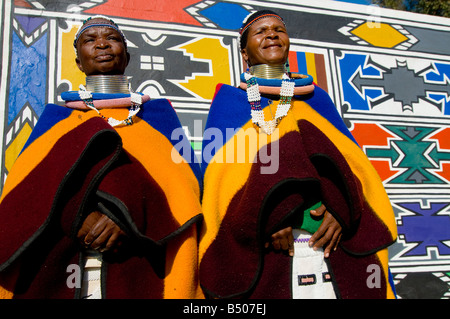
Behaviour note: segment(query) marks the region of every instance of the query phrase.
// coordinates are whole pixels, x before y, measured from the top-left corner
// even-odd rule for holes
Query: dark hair
[[[270,10],[260,10],[250,15],[245,18],[239,32],[240,34],[240,45],[241,49],[245,48],[246,44],[247,44],[248,30],[252,24],[261,19],[268,17],[274,17],[278,19],[284,24],[286,24],[285,23],[281,16],[274,12]]]

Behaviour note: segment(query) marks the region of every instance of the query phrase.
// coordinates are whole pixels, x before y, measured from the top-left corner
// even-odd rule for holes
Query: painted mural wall
[[[132,1],[122,0],[0,0],[1,66],[0,91],[0,186],[4,183],[10,169],[47,103],[61,103],[60,92],[75,90],[86,81],[74,62],[73,38],[81,22],[89,16],[99,14],[111,16],[124,30],[132,59],[126,72],[131,78],[132,89],[149,94],[153,98],[163,97],[171,100],[198,155],[201,147],[202,131],[217,82],[237,85],[243,66],[238,50],[237,31],[244,17],[254,10],[269,8],[276,11],[285,18],[291,38],[291,51],[289,57],[291,71],[311,74],[318,85],[327,90],[349,128],[379,173],[395,210],[399,234],[398,241],[390,249],[390,264],[399,298],[450,298],[450,19],[422,15],[326,0],[285,1],[136,0]]]

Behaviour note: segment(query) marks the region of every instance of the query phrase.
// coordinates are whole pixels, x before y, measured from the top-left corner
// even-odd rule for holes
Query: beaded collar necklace
[[[123,120],[118,120],[111,117],[105,117],[94,105],[92,91],[87,90],[83,85],[80,85],[80,89],[78,92],[79,97],[85,104],[89,108],[95,111],[113,127],[121,125],[133,125],[133,117],[140,111],[140,107],[142,103],[142,95],[132,92],[130,86],[127,93],[130,93],[131,101],[131,106],[130,106],[127,118]],[[102,93],[116,93],[113,88],[120,88],[121,93],[123,90],[124,80],[128,81],[127,77],[107,76],[102,76],[101,81],[97,81],[101,78],[96,78],[96,81],[92,82],[90,77],[87,77],[86,81],[89,88],[91,84],[93,88],[98,87],[100,83],[105,91]]]
[[[251,107],[252,122],[262,129],[266,134],[271,135],[275,130],[282,118],[286,116],[290,108],[292,98],[294,94],[294,90],[295,82],[285,73],[283,74],[282,79],[279,104],[278,104],[275,116],[272,120],[266,121],[264,115],[264,113],[261,107],[261,97],[257,80],[253,75],[245,71],[244,75],[247,85],[247,97]]]

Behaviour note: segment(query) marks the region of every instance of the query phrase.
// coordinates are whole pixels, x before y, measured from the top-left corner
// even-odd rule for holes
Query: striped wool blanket
[[[301,225],[304,210],[321,201],[342,226],[343,236],[337,250],[332,253],[327,260],[337,298],[390,298],[395,296],[389,278],[387,247],[395,241],[397,235],[393,210],[380,178],[368,159],[351,135],[327,93],[317,86],[312,93],[295,96],[290,110],[278,125],[278,129],[273,134],[257,133],[252,122],[246,91],[220,83],[217,88],[205,128],[202,169],[204,186],[202,204],[205,226],[201,234],[199,253],[200,264],[199,273],[200,283],[206,295],[213,298],[292,298],[292,282],[298,280],[291,275],[292,258],[284,254],[265,248],[265,244],[273,233],[285,227]],[[277,103],[263,96],[261,103],[267,119],[274,115]],[[379,270],[376,286],[366,284],[372,268]]]
[[[163,99],[151,100],[145,99],[132,125],[112,127],[94,111],[88,111],[51,104],[47,105],[7,178],[0,204],[0,295],[9,298],[69,298],[80,297],[80,289],[67,284],[68,265],[79,265],[83,259],[83,250],[75,237],[85,216],[94,210],[99,210],[117,223],[127,234],[127,248],[116,254],[103,254],[102,273],[103,298],[193,298],[197,296],[197,225],[202,219],[200,203],[201,189],[200,166],[192,159],[193,151],[185,157],[173,148],[178,141],[171,138],[174,131],[183,132],[177,116],[169,101]],[[127,118],[128,108],[106,108],[101,109],[102,114],[119,119]],[[116,97],[110,96],[112,104]]]

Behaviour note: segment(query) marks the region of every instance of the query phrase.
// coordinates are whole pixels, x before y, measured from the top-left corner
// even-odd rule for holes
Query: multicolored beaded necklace
[[[266,134],[271,135],[275,130],[282,118],[286,116],[291,106],[291,101],[294,94],[294,90],[295,84],[294,79],[289,78],[288,74],[283,74],[280,95],[280,99],[275,116],[272,120],[266,121],[264,115],[264,113],[261,107],[261,97],[257,80],[253,75],[247,72],[244,75],[247,85],[247,97],[251,107],[252,122],[262,129]]]
[[[118,120],[111,117],[106,117],[94,106],[92,92],[87,90],[83,85],[80,85],[80,89],[78,92],[81,100],[83,100],[87,107],[95,111],[113,127],[121,125],[133,125],[133,117],[140,111],[140,107],[142,103],[142,96],[139,94],[130,91],[131,99],[131,104],[127,118],[123,120]]]

